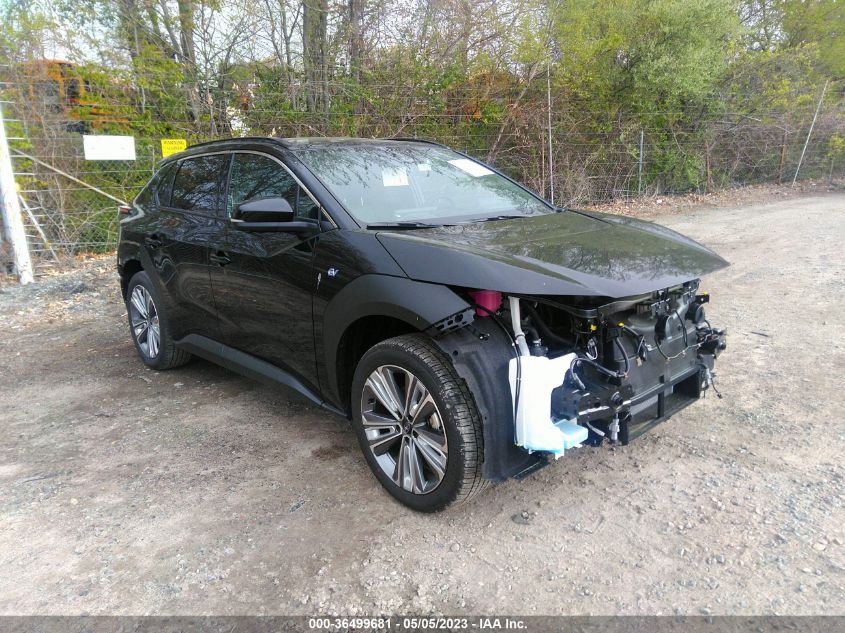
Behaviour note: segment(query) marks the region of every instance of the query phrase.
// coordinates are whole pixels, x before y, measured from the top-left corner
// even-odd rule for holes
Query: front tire
[[[465,383],[457,374],[450,360],[430,339],[420,334],[398,336],[377,344],[364,354],[355,371],[352,388],[353,423],[360,446],[373,473],[386,490],[402,503],[417,511],[435,512],[470,499],[486,487],[486,481],[482,478],[483,442],[481,419],[474,400]]]
[[[142,361],[148,366],[157,370],[165,370],[186,364],[191,358],[190,353],[177,348],[171,336],[166,314],[163,310],[163,303],[157,289],[146,272],[135,273],[128,284],[126,302],[131,335],[137,351]]]

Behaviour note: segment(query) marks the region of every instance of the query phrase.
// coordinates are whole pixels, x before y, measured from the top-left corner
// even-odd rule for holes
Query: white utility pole
[[[823,101],[829,83],[828,79],[824,85],[812,122],[807,135],[793,180],[792,186],[795,186],[805,155],[818,115],[822,105]]]
[[[21,284],[27,284],[34,281],[33,272],[26,236],[24,229],[8,144],[1,104],[0,107],[0,206],[2,206],[3,220],[7,238],[12,248],[14,265]]]
[[[642,176],[644,152],[644,132],[641,128],[640,140],[639,145],[638,170],[638,195],[641,195],[642,189]]]
[[[551,201],[554,205],[554,174],[553,151],[552,126],[552,114],[551,107],[552,103],[551,96],[550,73],[550,61],[547,67],[547,106],[548,128],[548,157],[549,167],[550,197]]]

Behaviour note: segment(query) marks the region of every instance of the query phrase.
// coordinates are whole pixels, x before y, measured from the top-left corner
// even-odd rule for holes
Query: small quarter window
[[[134,204],[145,207],[151,205],[154,201],[154,192],[157,179],[152,179],[139,193],[134,200]]]
[[[155,188],[159,204],[163,206],[169,206],[173,180],[176,164],[170,163],[160,170],[154,180],[155,184]]]
[[[320,207],[313,201],[302,187],[298,188],[297,216],[303,219],[313,220],[315,221],[319,219],[320,211]]]

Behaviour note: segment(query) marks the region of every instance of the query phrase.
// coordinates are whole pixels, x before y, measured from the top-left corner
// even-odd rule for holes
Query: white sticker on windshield
[[[493,173],[490,169],[469,159],[455,159],[453,160],[447,161],[454,166],[464,171],[474,177],[478,177],[488,175]]]
[[[408,175],[404,168],[395,168],[393,169],[382,169],[383,186],[387,187],[408,186]]]
[[[423,173],[432,171],[431,170],[431,165],[427,163],[421,163],[417,165],[418,171]]]

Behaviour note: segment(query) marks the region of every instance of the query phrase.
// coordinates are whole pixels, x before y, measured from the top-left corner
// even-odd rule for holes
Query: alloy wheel
[[[391,365],[382,365],[373,371],[364,384],[361,402],[362,422],[368,446],[382,471],[399,487],[414,494],[428,494],[441,483],[446,471],[448,452],[447,439],[442,417],[430,392],[423,382],[407,369]]]
[[[159,352],[161,339],[159,317],[152,297],[148,290],[139,284],[132,291],[129,304],[130,321],[133,333],[140,349],[149,358],[156,358]]]

